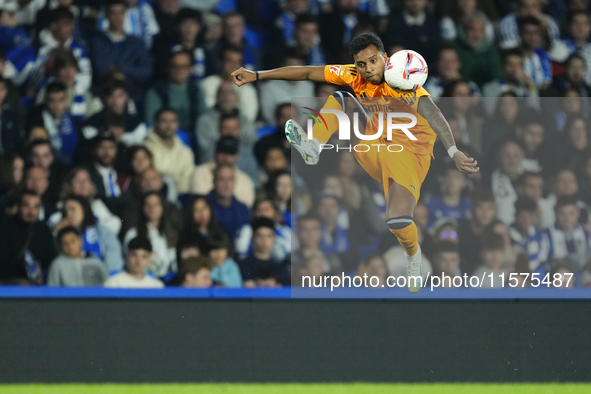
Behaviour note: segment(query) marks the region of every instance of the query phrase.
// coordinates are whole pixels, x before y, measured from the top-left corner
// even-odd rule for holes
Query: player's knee
[[[412,216],[397,216],[399,217],[392,218],[387,220],[387,224],[390,229],[393,230],[400,230],[412,224],[413,220]]]

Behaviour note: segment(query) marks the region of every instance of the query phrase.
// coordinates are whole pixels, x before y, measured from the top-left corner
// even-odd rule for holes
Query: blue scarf
[[[93,226],[86,229],[83,234],[83,241],[82,250],[89,255],[93,255],[102,260],[104,259],[103,252],[102,254],[98,231],[97,226]]]

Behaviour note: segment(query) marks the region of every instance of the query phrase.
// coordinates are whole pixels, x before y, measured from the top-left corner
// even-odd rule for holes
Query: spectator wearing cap
[[[190,148],[185,145],[176,134],[179,127],[178,119],[175,110],[165,107],[156,112],[153,129],[148,136],[145,142],[146,147],[152,152],[154,168],[162,174],[170,176],[173,180],[177,189],[180,194],[187,193],[190,188],[191,177],[194,167],[194,155]]]
[[[168,77],[154,84],[152,88],[147,92],[145,103],[145,118],[148,123],[152,121],[156,112],[164,106],[173,108],[176,112],[179,118],[180,127],[187,132],[191,132],[195,127],[197,118],[206,110],[203,94],[198,85],[191,77],[192,69],[192,57],[190,53],[186,51],[180,51],[168,55],[169,59]]]
[[[41,284],[43,271],[47,270],[51,262],[57,255],[53,238],[50,230],[44,222],[38,220],[41,204],[41,197],[33,192],[25,191],[19,198],[17,215],[10,217],[4,217],[0,222],[0,249],[2,253],[0,257],[0,282],[4,284]]]
[[[250,222],[250,210],[245,204],[237,200],[235,196],[235,171],[234,167],[228,164],[221,164],[216,167],[213,174],[214,188],[208,195],[208,199],[211,204],[214,215],[219,223],[225,230],[230,239],[234,239],[242,226]]]
[[[181,8],[174,17],[175,21],[174,28],[170,33],[162,32],[154,38],[153,51],[155,62],[155,76],[158,78],[164,78],[168,74],[167,69],[169,65],[168,60],[175,52],[185,52],[190,54],[191,60],[191,79],[196,82],[201,80],[206,75],[206,63],[205,52],[201,38],[202,28],[202,16],[199,11],[188,8]],[[173,2],[161,2],[168,7]]]
[[[481,87],[485,84],[499,77],[501,73],[501,62],[499,53],[494,44],[486,37],[485,30],[486,24],[490,22],[484,13],[478,11],[467,18],[464,22],[462,28],[463,34],[459,35],[455,42],[455,47],[457,50],[462,66],[460,71],[464,79],[473,81]]]
[[[109,133],[103,133],[93,140],[94,144],[93,153],[93,162],[87,167],[92,181],[95,185],[97,189],[97,197],[104,199],[107,203],[111,200],[121,196],[121,188],[119,184],[119,175],[115,165],[118,149],[116,141],[113,135]]]
[[[110,0],[106,7],[106,17],[109,23],[107,31],[96,33],[91,42],[91,58],[95,77],[98,81],[106,72],[114,69],[119,71],[125,76],[128,89],[131,96],[135,99],[140,99],[142,96],[152,72],[152,60],[144,42],[139,38],[125,34],[124,25],[127,8],[125,0]]]
[[[248,175],[235,166],[239,157],[239,140],[232,136],[222,136],[217,143],[214,159],[204,164],[197,166],[193,172],[190,191],[193,194],[207,194],[214,188],[213,179],[213,173],[216,167],[221,164],[228,164],[234,167],[235,185],[235,189],[234,193],[237,199],[245,204],[249,207],[252,207],[255,197],[255,193],[253,181]]]
[[[532,273],[544,262],[544,257],[542,247],[542,233],[537,230],[534,225],[538,215],[538,207],[536,201],[526,195],[518,198],[515,204],[515,222],[509,228],[509,235],[511,239],[523,252],[527,253],[529,260],[529,268]]]
[[[64,83],[55,81],[47,85],[45,103],[35,108],[30,115],[27,129],[30,130],[35,127],[43,127],[48,132],[50,141],[53,148],[66,164],[71,163],[79,142],[79,135],[75,120],[67,108],[68,101],[67,96],[67,89]]]

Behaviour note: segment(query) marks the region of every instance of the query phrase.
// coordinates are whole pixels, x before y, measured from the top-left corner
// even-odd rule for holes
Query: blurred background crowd
[[[389,55],[402,48],[419,51],[431,67],[426,87],[447,117],[459,148],[479,161],[482,172],[469,177],[457,171],[439,142],[415,214],[425,261],[432,274],[463,275],[526,273],[549,274],[552,287],[566,284],[553,279],[574,275],[568,286],[591,286],[590,264],[591,158],[589,144],[589,96],[591,92],[591,25],[587,0],[41,0],[0,0],[0,283],[25,285],[141,287],[187,286],[270,287],[300,284],[302,275],[318,278],[324,275],[405,275],[404,254],[385,224],[385,202],[381,186],[365,174],[350,151],[324,152],[321,166],[307,168],[296,154],[293,161],[282,127],[292,115],[291,97],[327,97],[340,87],[309,82],[263,81],[237,88],[229,74],[242,66],[255,71],[282,66],[352,63],[346,45],[357,33],[374,32],[382,37]],[[532,281],[519,279],[519,286],[530,286]],[[507,285],[495,279],[491,286]]]

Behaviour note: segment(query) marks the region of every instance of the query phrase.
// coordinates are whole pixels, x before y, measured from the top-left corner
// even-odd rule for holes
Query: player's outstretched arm
[[[316,82],[326,82],[324,74],[324,66],[291,66],[289,67],[284,67],[268,70],[258,72],[258,79],[263,80],[282,80],[299,81],[308,80]],[[257,72],[245,69],[241,67],[231,74],[234,82],[238,87],[248,83],[253,82],[257,80]]]
[[[425,118],[441,140],[447,151],[453,155],[452,158],[460,171],[467,173],[475,173],[479,171],[478,162],[473,158],[469,158],[455,147],[455,143],[451,129],[447,121],[430,96],[424,96],[419,99],[418,109],[418,113]]]

